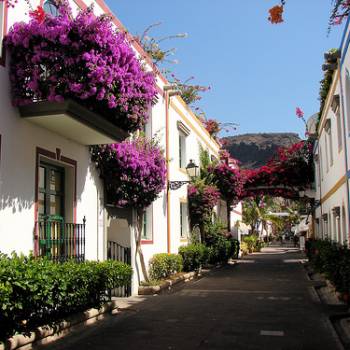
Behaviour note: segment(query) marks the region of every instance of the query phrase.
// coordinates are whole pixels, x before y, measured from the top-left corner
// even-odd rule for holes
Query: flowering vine
[[[121,143],[91,147],[92,158],[96,165],[104,182],[109,203],[113,204],[119,207],[145,208],[151,204],[165,187],[166,167],[164,156],[162,151],[156,143],[148,141],[141,137],[134,140],[128,140]]]
[[[61,0],[58,8],[59,14],[57,18],[43,12],[40,8],[31,12],[31,19],[29,23],[15,23],[5,39],[5,45],[11,54],[10,77],[12,89],[12,100],[15,105],[22,105],[46,99],[50,101],[62,101],[69,98],[75,99],[89,108],[104,115],[117,125],[129,131],[133,131],[141,127],[147,120],[150,108],[156,97],[155,78],[153,74],[145,71],[125,39],[125,35],[115,30],[109,17],[105,16],[95,17],[91,7],[83,10],[74,19],[67,1]]]
[[[218,140],[218,134],[222,131],[228,132],[232,131],[236,131],[239,125],[235,123],[231,122],[220,122],[215,119],[211,118],[207,118],[206,114],[201,108],[197,107],[194,110],[194,112],[197,117],[202,123],[209,134],[212,137],[216,140]],[[221,139],[220,142],[222,141]]]
[[[279,149],[275,157],[264,166],[257,169],[248,169],[243,171],[245,182],[244,190],[242,193],[242,198],[247,197],[252,197],[266,195],[279,196],[289,198],[294,198],[298,197],[298,191],[309,188],[314,179],[313,162],[313,142],[306,140],[297,143],[287,148],[283,148]]]
[[[156,38],[149,35],[149,33],[153,28],[158,26],[162,24],[161,22],[157,22],[150,25],[146,28],[141,36],[136,36],[135,38],[139,43],[147,54],[152,58],[154,64],[159,64],[164,62],[177,64],[179,62],[176,60],[172,60],[168,57],[173,56],[176,51],[176,48],[164,49],[161,47],[161,43],[165,41],[174,39],[183,38],[187,38],[187,33],[179,33],[174,35],[170,35],[159,38]]]
[[[335,0],[334,3],[329,22],[330,25],[338,25],[342,23],[344,19],[348,17],[350,10],[350,1],[348,0]]]
[[[213,177],[213,181],[219,190],[222,198],[226,201],[227,209],[227,228],[229,232],[231,229],[231,212],[230,207],[237,205],[241,198],[245,179],[244,178],[240,170],[237,166],[232,166],[229,161],[230,158],[225,159],[227,156],[227,154],[223,154],[224,162],[220,162],[209,170]]]
[[[234,205],[238,203],[241,197],[242,191],[243,191],[244,179],[242,176],[240,169],[230,166],[227,162],[222,162],[217,165],[211,169],[211,173],[214,175],[214,183],[218,188],[223,198],[228,201],[230,205]]]
[[[158,196],[161,191],[165,188],[166,168],[166,164],[163,152],[155,141],[149,141],[142,137],[132,140],[128,140],[121,143],[91,147],[91,156],[97,167],[104,182],[108,202],[118,207],[135,209],[136,216],[135,239],[135,255],[139,255],[139,259],[144,279],[149,280],[141,245],[144,211]],[[136,264],[139,278],[138,264]]]
[[[218,190],[215,186],[209,185],[205,185],[202,181],[197,181],[197,182],[188,186],[189,209],[191,226],[199,225],[200,227],[206,222],[211,219],[212,215],[213,209],[218,202],[220,195]]]

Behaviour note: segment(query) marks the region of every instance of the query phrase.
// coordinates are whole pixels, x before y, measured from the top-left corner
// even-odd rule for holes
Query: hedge
[[[130,266],[116,261],[94,262],[87,262],[77,263],[73,261],[62,263],[56,263],[44,258],[39,258],[20,256],[13,253],[11,257],[0,253],[0,339],[4,339],[17,333],[28,334],[37,327],[47,324],[52,325],[70,314],[92,308],[99,308],[108,298],[106,291],[124,285],[131,282],[132,270]]]
[[[183,246],[179,247],[179,254],[182,256],[183,260],[183,268],[185,272],[196,270],[198,269],[203,265],[207,264],[209,256],[209,251],[207,247],[203,244],[189,244],[191,245]]]
[[[202,266],[208,263],[212,264],[221,263],[225,263],[231,258],[238,259],[239,249],[239,241],[235,239],[228,238],[224,236],[217,236],[215,240],[211,245],[197,244],[191,244],[187,246],[183,246],[179,248],[179,254],[183,257],[184,271],[191,271],[199,269]]]
[[[177,254],[173,254],[161,253],[159,254],[155,254],[152,258],[149,263],[150,271],[150,277],[155,280],[157,280],[170,277],[171,275],[182,271],[183,265],[182,257]]]
[[[311,239],[306,242],[306,252],[310,263],[316,271],[325,274],[326,278],[330,280],[335,287],[337,291],[346,296],[346,299],[349,299],[350,291],[350,251],[347,246],[340,245],[337,243],[326,240],[315,240]]]
[[[242,242],[244,242],[244,250],[248,250],[248,253],[259,252],[263,246],[264,244],[259,238],[257,235],[251,234],[253,235],[247,235],[242,237]]]

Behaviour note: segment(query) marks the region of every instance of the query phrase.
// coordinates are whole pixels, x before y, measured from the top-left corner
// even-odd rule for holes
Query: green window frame
[[[39,167],[38,191],[39,201],[39,216],[50,216],[54,215],[64,218],[64,212],[65,208],[64,204],[65,200],[65,169],[61,167],[44,162],[40,162]],[[52,204],[56,202],[56,200],[59,200],[59,204],[57,208],[55,208],[55,212],[51,212]]]

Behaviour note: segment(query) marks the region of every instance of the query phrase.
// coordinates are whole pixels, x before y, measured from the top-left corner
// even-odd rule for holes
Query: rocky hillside
[[[245,134],[223,138],[225,139],[227,144],[225,147],[230,153],[232,157],[239,160],[242,168],[256,168],[266,164],[267,161],[270,160],[279,147],[287,147],[301,140],[296,133],[258,133],[256,134]]]

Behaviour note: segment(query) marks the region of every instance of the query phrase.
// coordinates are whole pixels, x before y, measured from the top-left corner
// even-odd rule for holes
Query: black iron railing
[[[107,257],[109,260],[113,260],[122,262],[126,264],[131,264],[131,248],[122,246],[119,244],[113,241],[108,241],[107,244]],[[110,292],[110,296],[121,297],[127,297],[131,295],[131,286],[132,285],[128,284],[127,285],[114,289]]]
[[[66,261],[72,259],[79,261],[85,261],[85,227],[86,221],[85,216],[82,224],[69,223],[65,223],[63,218],[59,216],[46,216],[41,218],[40,218],[36,224],[36,235],[38,251],[38,255],[47,257],[52,260],[59,262]]]

